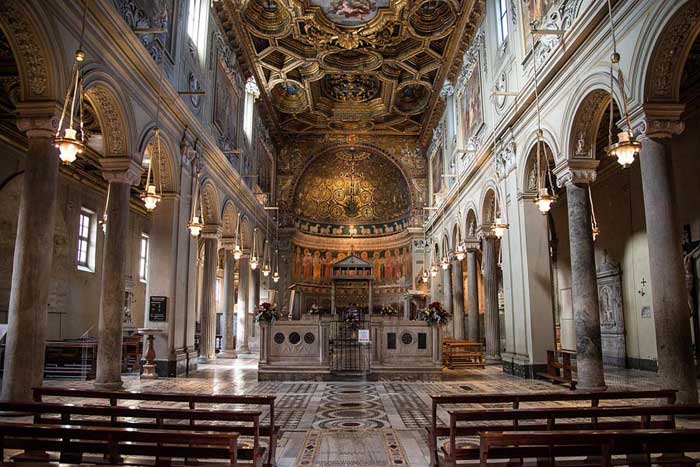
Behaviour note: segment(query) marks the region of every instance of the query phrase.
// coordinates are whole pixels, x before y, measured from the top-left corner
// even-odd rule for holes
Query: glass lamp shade
[[[268,277],[270,275],[271,271],[270,267],[268,264],[264,264],[261,270],[264,277]]]
[[[628,167],[634,162],[635,158],[638,154],[641,147],[641,143],[637,142],[631,132],[627,131],[618,132],[618,142],[612,145],[608,149],[609,153],[617,158],[618,163],[624,168]]]
[[[276,271],[275,271],[272,276],[272,279],[274,283],[276,283],[280,280],[280,276],[278,272]]]
[[[438,268],[436,265],[432,265],[434,266],[431,266],[430,275],[432,278],[436,277],[438,272]]]
[[[189,230],[192,237],[197,237],[200,235],[203,225],[200,221],[200,220],[199,216],[193,216],[191,221],[188,225]]]
[[[545,214],[551,210],[551,204],[557,199],[556,195],[550,195],[548,189],[545,187],[539,189],[539,193],[535,201],[541,213]]]
[[[64,132],[64,137],[54,139],[55,145],[59,150],[59,157],[64,165],[68,165],[75,161],[77,156],[83,149],[83,143],[77,139],[76,129],[70,128],[66,128]]]
[[[254,256],[252,256],[249,263],[252,270],[256,270],[258,265],[258,258]]]
[[[493,231],[495,235],[499,239],[503,237],[505,231],[508,227],[508,225],[504,223],[500,217],[496,217],[493,227]]]
[[[242,256],[242,251],[239,244],[235,244],[233,250],[233,256],[236,261],[239,260]]]
[[[442,258],[441,263],[441,267],[443,270],[447,270],[449,267],[449,260],[447,256],[446,256]]]
[[[600,233],[600,229],[596,226],[592,226],[592,235],[593,241],[596,241]]]
[[[156,207],[161,198],[161,196],[156,193],[156,188],[155,184],[149,184],[146,189],[141,195],[141,199],[143,200],[145,207],[148,212],[152,212]]]
[[[424,283],[427,283],[429,279],[429,274],[427,270],[423,270],[422,275],[422,279]]]
[[[457,248],[455,254],[456,257],[458,261],[462,261],[465,257],[465,252],[466,248],[462,242]]]

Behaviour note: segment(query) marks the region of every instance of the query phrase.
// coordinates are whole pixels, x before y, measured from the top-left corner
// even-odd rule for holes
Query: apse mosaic
[[[356,224],[368,230],[364,235],[371,233],[380,234],[395,233],[399,226],[398,222],[409,218],[410,197],[406,180],[396,165],[385,157],[362,151],[345,150],[321,155],[308,166],[296,189],[294,213],[297,219],[312,223],[344,225],[351,229],[357,230]],[[378,224],[377,228],[367,228],[372,224]],[[386,225],[393,225],[387,232]]]
[[[375,282],[382,284],[399,284],[411,280],[412,268],[412,257],[409,245],[398,248],[389,248],[381,250],[355,252],[354,254],[373,266],[373,278]],[[343,252],[305,248],[297,245],[293,247],[292,274],[295,281],[311,283],[330,283],[332,278],[332,265],[349,256],[350,252]]]

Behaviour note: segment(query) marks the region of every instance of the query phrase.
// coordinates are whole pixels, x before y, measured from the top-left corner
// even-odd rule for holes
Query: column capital
[[[685,104],[661,103],[651,103],[635,108],[630,114],[630,119],[634,134],[638,136],[642,142],[645,138],[660,139],[670,138],[681,133],[685,130],[685,123],[680,119],[685,110]]]
[[[17,126],[19,130],[26,133],[28,137],[48,137],[53,138],[58,128],[58,124],[61,108],[57,101],[30,101],[18,103],[16,107],[17,113]]]
[[[221,245],[222,248],[228,252],[232,252],[235,245],[235,237],[231,236],[226,236],[222,235],[220,239]]]
[[[591,184],[596,180],[599,161],[594,159],[568,159],[558,164],[554,169],[553,172],[556,177],[557,186],[563,187],[569,184]]]
[[[200,234],[202,238],[207,239],[214,239],[218,240],[221,238],[222,228],[219,224],[205,224],[202,229]]]
[[[121,157],[104,157],[100,159],[103,178],[110,183],[124,183],[132,185],[137,185],[140,181],[143,168],[140,164],[127,156]]]
[[[478,246],[476,249],[480,249],[481,245],[479,241],[481,239],[496,239],[497,237],[494,232],[494,223],[484,223],[478,226],[477,232],[477,236],[478,236],[477,240]]]

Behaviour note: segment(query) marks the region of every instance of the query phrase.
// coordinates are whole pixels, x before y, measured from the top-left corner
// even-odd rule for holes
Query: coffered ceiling
[[[231,45],[237,49],[249,71],[255,74],[267,109],[267,117],[281,133],[401,134],[428,137],[441,112],[439,94],[446,79],[454,80],[465,48],[475,32],[483,14],[483,0],[223,0],[215,3],[218,17]]]

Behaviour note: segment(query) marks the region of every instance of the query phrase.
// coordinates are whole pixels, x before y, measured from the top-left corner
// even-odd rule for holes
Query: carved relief
[[[695,39],[700,23],[700,1],[692,0],[682,7],[673,17],[666,26],[655,47],[650,63],[650,68],[647,72],[646,95],[648,101],[677,101],[682,70],[685,62],[684,54],[688,49],[689,43]]]
[[[622,298],[622,284],[620,267],[610,259],[606,253],[603,263],[598,267],[597,276],[602,345],[603,349],[603,359],[606,364],[624,367],[626,355],[624,313]]]
[[[9,35],[13,46],[13,52],[18,56],[16,61],[24,72],[21,76],[25,92],[30,93],[25,98],[32,96],[46,96],[48,92],[49,77],[48,70],[48,61],[45,56],[43,46],[28,19],[28,15],[21,7],[21,2],[17,0],[5,0],[0,3],[0,19]]]
[[[105,143],[105,155],[124,155],[128,154],[128,150],[125,132],[126,128],[121,107],[111,92],[103,86],[98,85],[85,91],[85,94],[97,113],[102,133]]]
[[[596,90],[587,95],[579,107],[574,118],[574,122],[572,126],[570,140],[570,153],[574,158],[589,159],[595,159],[596,141],[599,124],[604,113],[609,105],[609,93],[602,90]]]

